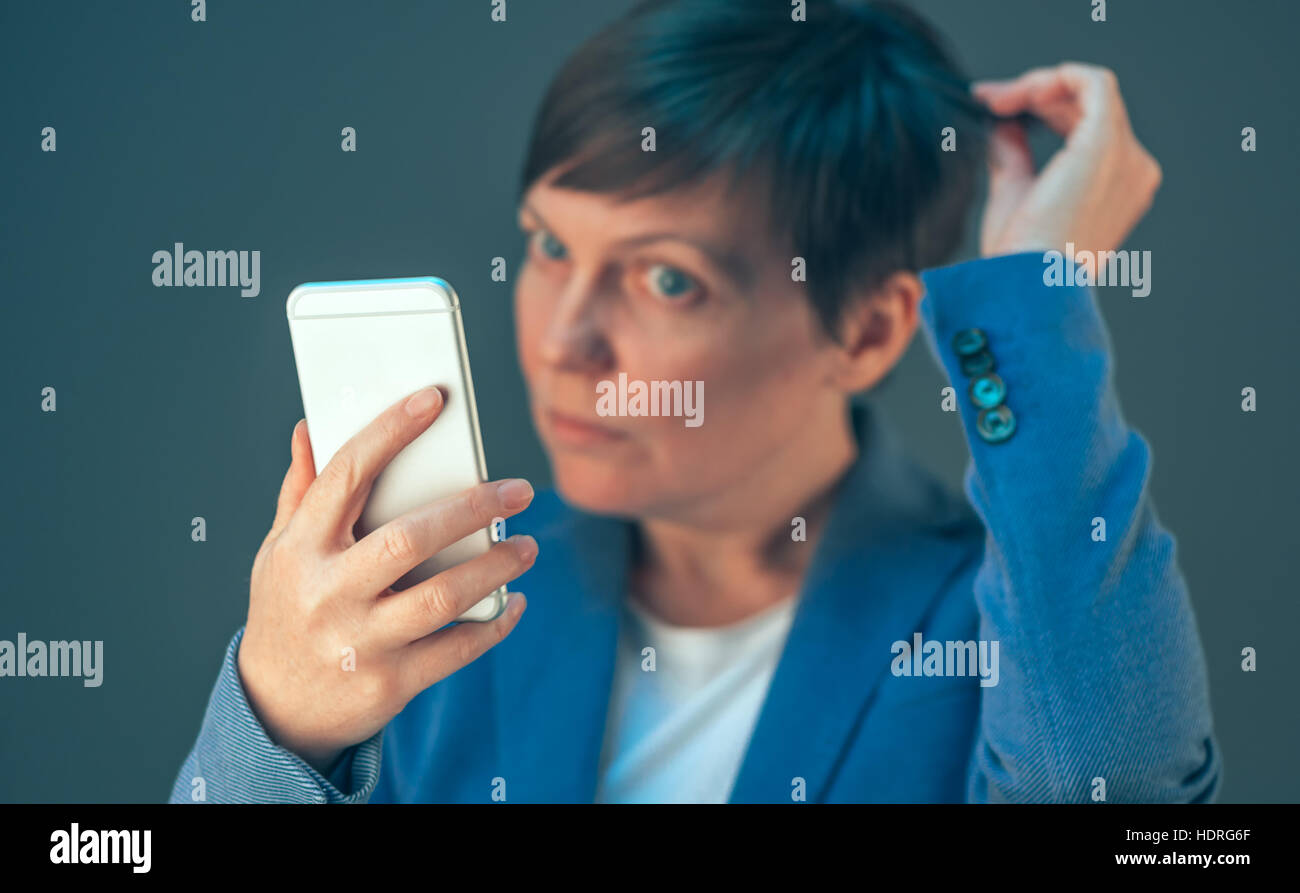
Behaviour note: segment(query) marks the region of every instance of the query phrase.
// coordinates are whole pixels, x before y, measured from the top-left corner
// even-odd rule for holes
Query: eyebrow
[[[742,290],[748,289],[754,282],[754,271],[749,262],[738,253],[710,243],[690,238],[671,232],[645,234],[623,240],[618,244],[632,246],[660,241],[674,241],[686,244],[701,252]],[[519,207],[533,216],[548,230],[552,229],[542,216],[526,201]]]

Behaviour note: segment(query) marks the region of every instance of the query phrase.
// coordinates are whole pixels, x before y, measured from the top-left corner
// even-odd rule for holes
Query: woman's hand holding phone
[[[248,702],[273,740],[325,773],[342,751],[373,736],[423,690],[478,658],[510,633],[526,605],[522,594],[512,593],[505,611],[493,621],[444,627],[488,595],[528,570],[536,559],[537,543],[529,536],[513,536],[484,553],[400,592],[390,587],[416,565],[460,539],[523,510],[533,500],[532,486],[520,479],[488,482],[406,513],[357,540],[353,531],[375,479],[399,452],[429,427],[444,406],[439,389],[425,388],[391,406],[347,442],[316,477],[305,421],[300,421],[292,434],[292,463],[284,479],[273,524],[255,557],[251,577],[249,614],[237,661]]]

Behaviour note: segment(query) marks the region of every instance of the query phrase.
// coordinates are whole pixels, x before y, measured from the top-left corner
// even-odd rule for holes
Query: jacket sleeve
[[[238,672],[237,655],[244,628],[240,629],[230,642],[203,719],[197,741],[180,770],[170,796],[171,803],[360,803],[369,800],[379,776],[383,730],[372,738],[344,752],[328,778],[292,752],[272,742],[246,700]]]
[[[1045,285],[1043,253],[1026,253],[973,261],[926,272],[921,310],[927,340],[953,387],[971,457],[963,489],[987,530],[984,553],[973,582],[982,639],[1000,643],[998,683],[982,688],[979,725],[967,777],[967,800],[1033,802],[1205,802],[1218,794],[1222,766],[1213,733],[1205,660],[1173,536],[1161,524],[1150,499],[1151,448],[1123,419],[1113,385],[1111,343],[1091,288]],[[1010,438],[981,435],[978,410],[967,388],[980,374],[971,364],[964,370],[953,339],[970,328],[982,330],[1016,424]]]

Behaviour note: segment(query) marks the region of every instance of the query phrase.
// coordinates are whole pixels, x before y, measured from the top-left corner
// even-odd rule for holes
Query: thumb
[[[987,250],[995,243],[1008,222],[1034,185],[1036,174],[1033,158],[1023,126],[1013,123],[1001,123],[994,128],[988,143],[989,179],[989,192],[984,215],[981,237],[982,246]]]
[[[994,188],[1021,185],[1032,182],[1035,176],[1034,162],[1023,125],[1011,122],[1001,122],[993,128],[989,143],[989,153],[990,173],[994,180]]]
[[[313,456],[305,419],[301,419],[294,427],[291,437],[291,450],[292,460],[283,482],[278,498],[276,514],[267,539],[275,538],[286,527],[315,477]]]

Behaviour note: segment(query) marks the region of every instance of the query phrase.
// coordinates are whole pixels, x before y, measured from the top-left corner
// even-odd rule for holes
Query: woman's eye
[[[545,257],[555,260],[563,260],[567,255],[567,248],[548,231],[540,230],[535,237],[536,245]]]
[[[651,291],[658,296],[671,299],[679,299],[689,295],[700,287],[694,279],[676,268],[662,264],[654,264],[647,271],[647,278]]]

